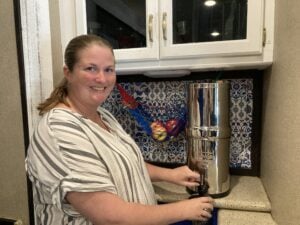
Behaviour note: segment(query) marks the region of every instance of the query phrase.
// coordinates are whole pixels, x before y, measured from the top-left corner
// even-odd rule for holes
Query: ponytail
[[[49,98],[48,98],[43,102],[40,103],[37,108],[39,112],[39,115],[43,115],[44,114],[56,106],[57,104],[62,103],[68,106],[69,105],[67,102],[66,98],[68,94],[68,88],[67,90],[68,83],[66,79],[67,78],[63,78],[61,82],[59,84],[52,92]]]

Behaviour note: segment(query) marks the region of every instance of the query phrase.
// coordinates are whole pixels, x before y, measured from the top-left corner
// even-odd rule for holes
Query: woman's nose
[[[101,82],[105,81],[106,78],[105,75],[104,71],[100,70],[99,71],[96,76],[96,80],[97,82]]]

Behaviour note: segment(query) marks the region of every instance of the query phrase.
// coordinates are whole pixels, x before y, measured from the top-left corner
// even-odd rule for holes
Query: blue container
[[[215,207],[212,213],[212,217],[209,221],[205,222],[203,222],[203,224],[208,225],[218,225],[217,219],[218,209],[216,208]],[[192,221],[183,221],[179,222],[172,224],[170,225],[192,225]]]

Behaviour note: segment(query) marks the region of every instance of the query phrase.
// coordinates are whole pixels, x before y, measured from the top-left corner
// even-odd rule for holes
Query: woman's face
[[[75,65],[72,72],[66,67],[64,69],[64,73],[69,84],[69,88],[68,93],[69,97],[83,105],[87,107],[97,107],[104,102],[111,92],[115,84],[116,80],[115,65],[114,56],[109,48],[94,44],[82,50],[78,54],[78,61]]]

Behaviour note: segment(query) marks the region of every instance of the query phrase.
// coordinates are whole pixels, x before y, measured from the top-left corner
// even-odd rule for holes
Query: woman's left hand
[[[188,166],[180,166],[182,167],[178,167],[171,170],[171,173],[169,177],[169,182],[173,182],[172,183],[184,186],[189,187],[199,186],[200,176],[200,174],[191,170],[190,170]]]
[[[183,166],[177,167],[173,169],[160,167],[147,163],[146,162],[147,169],[149,174],[152,181],[152,182],[159,181],[164,181],[184,186],[189,187],[199,186],[200,178],[200,174],[191,170],[187,165]]]

